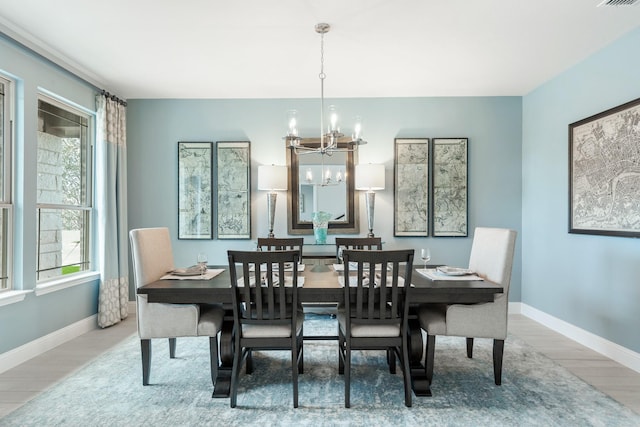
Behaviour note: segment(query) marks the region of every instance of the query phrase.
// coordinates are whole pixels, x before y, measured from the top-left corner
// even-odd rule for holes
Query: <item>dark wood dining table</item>
[[[221,268],[225,270],[210,280],[193,279],[181,280],[159,280],[137,288],[137,294],[146,294],[149,302],[174,303],[222,304],[229,309],[220,336],[220,363],[212,397],[228,397],[230,388],[230,379],[233,360],[233,318],[231,308],[232,299],[228,266],[210,266],[210,268]],[[418,273],[414,267],[412,278],[411,303],[416,305],[426,303],[454,303],[469,304],[493,301],[496,294],[503,293],[503,288],[495,283],[479,280],[431,280]],[[344,290],[338,280],[339,273],[332,268],[324,272],[314,272],[308,267],[300,275],[304,277],[304,284],[299,290],[299,298],[303,304],[308,303],[340,304],[344,298]],[[412,387],[416,396],[431,396],[430,383],[426,380],[424,368],[421,361],[424,347],[421,330],[416,315],[411,315],[409,319],[409,356],[411,364]]]

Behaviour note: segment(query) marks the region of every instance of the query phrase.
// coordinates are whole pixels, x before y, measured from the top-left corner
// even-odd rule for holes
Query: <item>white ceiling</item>
[[[327,22],[333,27],[325,37],[325,96],[330,97],[378,97],[523,95],[640,25],[640,2],[633,6],[597,7],[601,0],[184,0],[120,0],[98,1],[76,0],[0,0],[0,30],[29,46],[45,51],[97,86],[126,99],[141,98],[284,98],[315,97],[319,95],[320,37],[313,28],[317,22]]]

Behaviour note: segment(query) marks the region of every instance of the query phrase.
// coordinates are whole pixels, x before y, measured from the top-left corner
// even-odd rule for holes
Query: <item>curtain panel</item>
[[[126,157],[126,106],[115,100],[101,94],[96,96],[97,111],[96,130],[96,192],[98,239],[98,258],[101,276],[99,294],[98,325],[103,328],[116,324],[128,316],[129,285],[128,274],[127,200]]]

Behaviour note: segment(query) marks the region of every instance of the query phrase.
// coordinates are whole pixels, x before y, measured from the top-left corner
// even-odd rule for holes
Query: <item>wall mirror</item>
[[[356,152],[336,152],[331,155],[324,155],[314,152],[295,154],[287,144],[287,157],[289,186],[288,197],[288,234],[313,234],[312,214],[316,211],[325,211],[331,214],[328,233],[333,234],[343,234],[359,233],[358,208],[358,199],[355,193],[355,180],[354,167],[356,159]],[[313,147],[320,147],[320,138],[308,138],[301,141],[303,145]],[[339,142],[339,148],[349,148],[346,142]]]

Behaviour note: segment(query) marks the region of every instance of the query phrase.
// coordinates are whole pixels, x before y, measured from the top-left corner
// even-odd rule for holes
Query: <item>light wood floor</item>
[[[113,347],[136,332],[135,314],[118,325],[110,328],[92,331],[79,337],[0,375],[0,418],[6,415],[42,392],[75,372],[103,352]],[[640,374],[617,363],[553,331],[522,315],[510,315],[509,332],[522,339],[537,350],[558,363],[593,386],[640,414]]]

